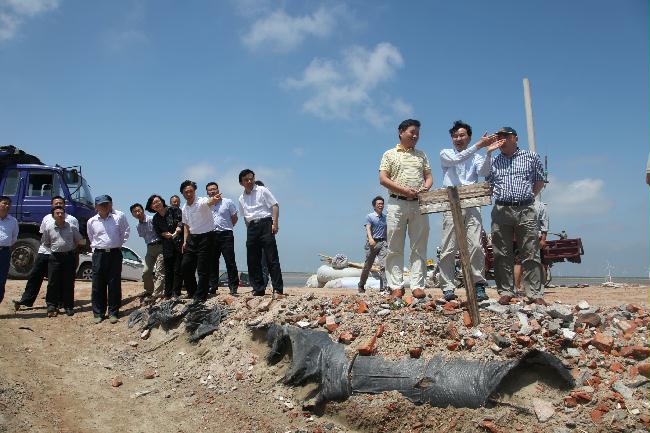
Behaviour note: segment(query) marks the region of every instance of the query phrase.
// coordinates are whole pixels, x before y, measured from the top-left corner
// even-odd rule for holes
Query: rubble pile
[[[480,304],[481,323],[473,328],[462,302],[436,299],[423,291],[406,292],[399,290],[386,297],[372,290],[362,295],[339,295],[331,298],[314,295],[263,297],[221,295],[209,300],[208,306],[225,305],[232,312],[210,337],[198,342],[191,349],[173,354],[174,366],[166,375],[169,396],[179,392],[186,398],[198,384],[209,396],[225,395],[239,387],[249,386],[266,395],[292,419],[302,417],[317,427],[318,419],[306,411],[309,394],[305,389],[288,387],[278,382],[290,364],[290,359],[270,366],[264,361],[267,351],[264,333],[273,323],[326,332],[332,340],[344,344],[345,357],[380,355],[387,360],[441,357],[501,361],[519,358],[532,350],[547,352],[562,360],[575,381],[575,388],[566,390],[554,387],[551,379],[510,384],[494,394],[485,407],[472,409],[417,407],[395,392],[372,395],[357,395],[342,403],[329,403],[326,409],[343,413],[353,428],[372,430],[366,417],[372,417],[383,431],[436,428],[435,419],[443,414],[448,422],[450,413],[477,429],[488,431],[513,431],[513,425],[522,427],[520,431],[648,431],[648,310],[632,304],[615,307],[594,307],[584,301],[571,305],[557,303],[547,306],[513,303],[504,307],[492,300]],[[149,344],[168,341],[170,337],[157,328]],[[326,430],[339,431],[335,425]],[[155,360],[156,352],[148,355]]]

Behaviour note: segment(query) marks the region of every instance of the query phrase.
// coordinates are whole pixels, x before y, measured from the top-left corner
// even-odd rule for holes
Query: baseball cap
[[[507,127],[503,127],[495,133],[498,135],[502,135],[511,134],[516,136],[517,134],[516,130],[510,127],[509,127],[505,126]]]
[[[102,195],[95,197],[95,205],[97,205],[107,203],[112,203],[112,198],[108,195]]]

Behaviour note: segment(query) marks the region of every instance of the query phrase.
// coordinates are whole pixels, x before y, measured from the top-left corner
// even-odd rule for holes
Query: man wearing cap
[[[144,261],[145,261],[142,277],[145,294],[142,298],[147,297],[158,297],[163,295],[164,289],[164,278],[162,246],[162,240],[154,230],[152,217],[145,214],[143,206],[138,202],[130,206],[131,215],[138,220],[137,229],[138,234],[145,242],[147,247]]]
[[[538,155],[529,151],[517,148],[518,137],[516,131],[510,127],[503,127],[497,133],[498,138],[505,140],[500,149],[501,153],[492,161],[490,174],[487,178],[492,187],[495,206],[492,210],[492,244],[494,256],[495,279],[497,291],[500,296],[499,303],[503,305],[509,304],[514,295],[513,266],[514,266],[513,237],[517,238],[523,273],[523,285],[529,303],[546,304],[543,298],[543,287],[541,279],[542,269],[540,258],[537,216],[534,204],[535,196],[540,192],[544,185],[543,168]]]
[[[91,247],[93,251],[92,258],[92,306],[95,323],[99,323],[103,320],[108,308],[109,321],[115,324],[118,320],[122,297],[121,291],[122,247],[129,237],[130,229],[126,216],[120,210],[114,210],[112,206],[112,198],[107,195],[101,195],[95,198],[95,208],[98,213],[87,221],[87,232]]]
[[[480,176],[486,176],[490,173],[491,152],[503,144],[503,140],[498,141],[496,134],[485,135],[474,144],[469,146],[472,135],[472,127],[460,120],[456,120],[449,131],[453,144],[452,148],[443,149],[440,153],[440,159],[443,175],[443,187],[477,184]],[[478,302],[488,300],[485,290],[486,281],[484,275],[485,256],[481,243],[482,221],[480,207],[471,207],[462,210],[462,216],[466,231],[470,260],[471,272]],[[445,300],[449,301],[456,299],[455,290],[455,257],[458,250],[454,228],[453,219],[450,211],[445,211],[443,217],[442,244],[439,265],[441,286]],[[487,147],[487,158],[480,155],[477,151]]]
[[[404,287],[403,275],[405,235],[408,231],[411,249],[410,258],[410,289],[425,288],[425,273],[427,245],[429,230],[429,217],[420,213],[417,194],[430,190],[433,181],[429,161],[425,153],[415,148],[419,138],[420,121],[412,119],[406,119],[398,127],[399,144],[384,153],[379,168],[379,183],[388,189],[389,195],[387,210],[387,235],[386,278],[389,289],[399,289]]]

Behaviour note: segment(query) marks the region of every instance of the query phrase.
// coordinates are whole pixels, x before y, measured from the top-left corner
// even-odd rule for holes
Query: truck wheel
[[[27,279],[31,273],[37,257],[40,241],[38,237],[31,235],[27,235],[24,237],[19,237],[18,239],[12,248],[10,260],[9,278],[16,279]]]
[[[92,280],[92,265],[90,262],[86,262],[81,264],[77,272],[77,279],[86,280]]]

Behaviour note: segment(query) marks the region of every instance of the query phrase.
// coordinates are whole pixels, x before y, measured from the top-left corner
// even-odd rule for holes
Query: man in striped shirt
[[[494,258],[495,280],[500,297],[499,303],[503,305],[509,304],[514,295],[513,266],[514,266],[513,235],[517,239],[523,272],[523,286],[530,303],[546,305],[543,299],[542,268],[540,257],[537,218],[534,202],[536,196],[544,186],[543,168],[538,155],[529,151],[518,148],[517,143],[518,139],[516,131],[510,127],[503,127],[497,133],[498,137],[506,140],[501,147],[501,153],[492,161],[490,174],[487,178],[492,187],[495,206],[492,210],[492,243]]]
[[[427,244],[429,232],[429,219],[427,214],[422,215],[419,209],[418,194],[429,190],[432,185],[432,176],[430,163],[425,153],[415,148],[419,137],[420,121],[412,119],[406,119],[398,127],[399,144],[384,153],[379,168],[379,176],[380,184],[388,189],[389,195],[387,206],[387,245],[388,249],[385,266],[387,283],[390,289],[399,289],[404,287],[403,274],[405,237],[408,232],[411,247],[410,260],[410,289],[425,288],[425,273]]]

